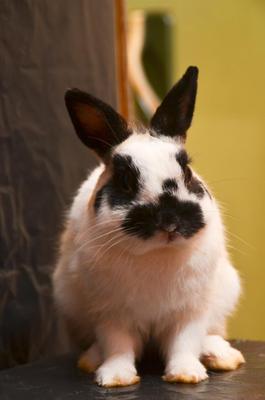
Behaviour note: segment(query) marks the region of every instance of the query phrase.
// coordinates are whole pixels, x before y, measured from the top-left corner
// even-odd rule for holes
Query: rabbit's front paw
[[[201,359],[203,363],[207,368],[211,370],[222,371],[231,371],[236,369],[242,364],[246,362],[243,356],[240,351],[232,347],[231,347],[230,343],[226,341],[221,337],[217,335],[210,335],[205,338],[202,355]]]
[[[183,354],[184,355],[178,356],[171,360],[166,369],[165,374],[162,380],[172,383],[178,382],[181,383],[198,383],[208,378],[205,368],[195,356],[191,355],[187,355]]]
[[[96,372],[96,381],[100,386],[109,387],[127,386],[135,384],[140,381],[140,377],[136,375],[136,370],[133,364],[125,360],[121,357],[117,357],[106,361],[100,366]]]

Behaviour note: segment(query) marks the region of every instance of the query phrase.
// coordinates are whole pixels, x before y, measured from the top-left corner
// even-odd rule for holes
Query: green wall
[[[174,80],[178,79],[188,65],[198,65],[200,70],[198,99],[193,125],[189,132],[188,147],[193,158],[196,170],[205,178],[221,205],[226,224],[231,257],[242,278],[244,291],[238,311],[231,319],[229,332],[231,337],[254,339],[265,339],[265,206],[265,75],[265,0],[174,0],[170,1],[156,0],[128,0],[128,10],[143,9],[153,11],[163,11],[173,16],[175,23],[173,28]]]

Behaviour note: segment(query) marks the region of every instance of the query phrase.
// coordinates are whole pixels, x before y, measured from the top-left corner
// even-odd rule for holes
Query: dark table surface
[[[47,360],[6,370],[0,371],[0,400],[47,400],[54,399],[58,400],[109,399],[135,400],[139,399],[148,400],[188,400],[231,400],[252,400],[265,399],[265,342],[234,341],[234,346],[242,351],[246,359],[247,363],[236,371],[223,373],[211,373],[208,380],[196,385],[186,384],[169,384],[161,380],[161,375],[163,371],[161,364],[153,359],[139,366],[139,372],[141,376],[141,384],[124,388],[105,389],[97,386],[93,381],[93,375],[87,375],[76,368],[76,357],[72,355],[62,356],[52,360]]]

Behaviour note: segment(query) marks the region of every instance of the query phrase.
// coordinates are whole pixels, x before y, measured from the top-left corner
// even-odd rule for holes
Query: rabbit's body
[[[190,169],[182,141],[165,135],[157,135],[152,130],[132,133],[117,144],[112,152],[112,168],[102,164],[96,168],[81,187],[72,205],[62,240],[60,256],[54,276],[55,297],[62,313],[76,339],[90,347],[80,359],[79,366],[87,370],[97,370],[97,382],[105,386],[126,385],[138,382],[134,362],[135,357],[140,357],[144,345],[151,337],[155,340],[166,360],[166,370],[165,379],[169,381],[198,382],[207,377],[206,370],[199,360],[200,356],[206,366],[216,369],[234,369],[244,361],[242,355],[219,336],[225,333],[225,319],[233,310],[239,295],[240,287],[238,275],[230,263],[225,246],[224,230],[217,205],[199,176]],[[120,182],[125,176],[126,180],[121,188]]]
[[[113,234],[102,233],[103,229],[97,230],[93,216],[88,214],[88,205],[100,177],[105,172],[102,165],[95,169],[81,187],[71,209],[61,250],[62,256],[58,265],[56,274],[57,280],[57,290],[61,290],[62,296],[62,303],[66,308],[65,312],[74,320],[79,318],[81,310],[84,325],[88,325],[87,329],[81,331],[83,336],[92,334],[94,321],[90,327],[91,319],[119,318],[123,324],[135,326],[144,332],[150,333],[151,329],[159,330],[172,319],[172,313],[178,313],[178,320],[189,318],[195,313],[206,312],[207,307],[209,322],[217,314],[224,318],[233,307],[239,292],[239,283],[235,272],[230,265],[224,245],[223,229],[217,206],[215,206],[215,218],[200,237],[186,243],[178,248],[158,248],[146,254],[135,256],[124,249],[123,244],[114,246],[103,254],[105,250],[113,244]],[[217,331],[216,326],[210,326],[212,330]],[[159,327],[154,328],[157,322]]]

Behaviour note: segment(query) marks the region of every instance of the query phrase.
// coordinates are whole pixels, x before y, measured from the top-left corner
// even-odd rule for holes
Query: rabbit
[[[53,276],[54,296],[60,314],[74,340],[85,348],[78,361],[78,366],[87,372],[95,372],[96,383],[105,387],[125,386],[138,383],[140,378],[137,374],[135,363],[141,356],[146,345],[151,339],[155,342],[165,363],[163,380],[169,382],[198,383],[208,378],[207,369],[228,371],[236,369],[245,362],[243,355],[225,340],[227,318],[233,311],[237,303],[241,290],[239,275],[231,264],[226,247],[225,232],[218,205],[205,183],[191,167],[191,161],[185,147],[187,131],[191,124],[194,110],[197,88],[198,68],[190,66],[182,77],[168,93],[152,117],[148,127],[128,125],[125,119],[107,104],[91,95],[76,89],[67,90],[65,97],[66,106],[76,132],[81,141],[98,156],[100,163],[92,172],[81,186],[69,211],[64,232],[62,236],[59,257]]]

